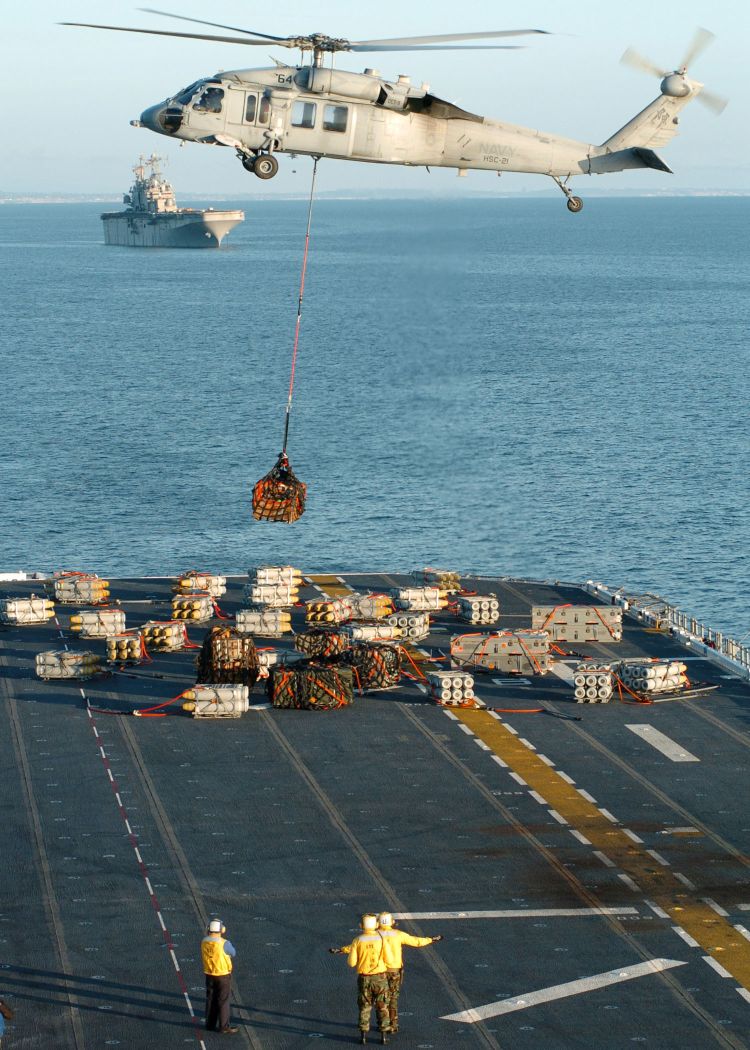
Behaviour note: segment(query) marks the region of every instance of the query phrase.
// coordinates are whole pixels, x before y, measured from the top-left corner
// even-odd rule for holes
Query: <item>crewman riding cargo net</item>
[[[286,454],[282,452],[272,470],[256,483],[253,490],[252,503],[253,517],[257,520],[293,522],[300,518],[305,509],[307,486],[297,478],[290,466]]]
[[[299,339],[310,236],[312,213],[318,158],[314,160],[301,274],[288,395],[286,407],[283,446],[276,464],[254,487],[252,501],[253,517],[258,520],[294,523],[304,513],[307,488],[294,474],[289,464],[287,449]]]

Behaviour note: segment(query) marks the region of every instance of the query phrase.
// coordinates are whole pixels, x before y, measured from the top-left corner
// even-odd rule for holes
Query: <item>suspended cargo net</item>
[[[327,710],[337,708],[351,704],[353,699],[353,677],[351,668],[320,666],[308,664],[304,666],[290,667],[278,666],[271,668],[269,683],[269,696],[274,707],[314,710]]]
[[[284,435],[281,454],[274,468],[258,482],[253,489],[252,506],[253,517],[258,520],[294,523],[304,512],[307,488],[292,472],[287,456],[287,450],[301,322],[307,264],[318,158],[314,159],[298,299],[298,307],[295,327],[288,394],[285,413]]]
[[[253,639],[247,635],[239,634],[235,628],[218,626],[211,629],[205,639],[200,653],[196,659],[197,675],[197,683],[217,683],[242,684],[252,688],[259,676],[259,663],[257,651]]]
[[[307,486],[297,478],[290,466],[286,454],[282,452],[272,470],[256,483],[253,490],[252,503],[253,517],[257,520],[284,522],[294,522],[304,514]]]

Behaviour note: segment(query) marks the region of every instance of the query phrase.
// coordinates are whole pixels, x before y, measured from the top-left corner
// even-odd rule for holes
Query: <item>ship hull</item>
[[[244,213],[238,210],[217,212],[189,211],[158,215],[143,212],[106,213],[102,215],[105,245],[152,248],[218,248],[228,233],[244,219]]]

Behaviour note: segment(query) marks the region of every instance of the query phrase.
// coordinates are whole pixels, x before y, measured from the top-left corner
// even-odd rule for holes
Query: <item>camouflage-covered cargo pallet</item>
[[[200,653],[196,661],[197,673],[197,682],[208,683],[242,684],[252,688],[258,678],[259,664],[255,643],[251,637],[239,633],[234,627],[216,626],[211,629],[205,639]]]
[[[353,700],[353,676],[351,668],[325,666],[308,664],[294,667],[277,666],[272,668],[269,678],[269,697],[274,707],[316,710],[334,709],[351,704]]]
[[[328,659],[337,657],[350,647],[351,642],[348,636],[335,630],[311,629],[296,635],[294,642],[296,650],[311,657]]]
[[[400,682],[402,660],[401,649],[397,646],[379,644],[362,643],[353,645],[343,656],[343,660],[352,666],[357,687],[365,691],[393,687]]]

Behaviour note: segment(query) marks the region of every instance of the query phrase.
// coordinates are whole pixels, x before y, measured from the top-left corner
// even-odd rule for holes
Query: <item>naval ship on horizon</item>
[[[104,227],[105,243],[109,245],[140,247],[181,248],[208,248],[219,247],[222,241],[235,226],[244,221],[244,212],[240,210],[226,210],[178,208],[172,186],[164,177],[159,168],[160,157],[153,154],[149,157],[140,156],[139,161],[133,168],[135,180],[129,192],[123,195],[123,202],[129,207],[123,212],[104,212],[101,216]]]

